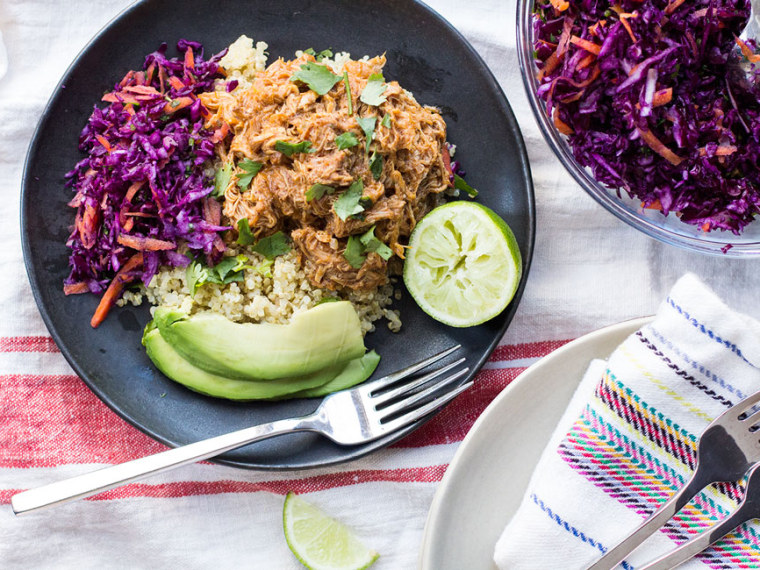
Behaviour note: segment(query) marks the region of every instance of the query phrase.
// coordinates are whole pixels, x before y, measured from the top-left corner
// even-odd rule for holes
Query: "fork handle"
[[[315,414],[299,418],[279,420],[254,426],[123,463],[111,466],[16,494],[11,499],[12,510],[17,515],[83,498],[156,474],[178,467],[213,457],[248,444],[275,436],[298,431],[318,431],[319,421]]]
[[[698,467],[696,471],[688,482],[635,530],[621,542],[606,552],[604,556],[591,566],[587,570],[612,570],[649,537],[659,529],[679,511],[700,491],[711,482]]]
[[[747,508],[747,504],[743,503],[736,511],[717,524],[688,541],[682,544],[674,550],[644,566],[639,570],[670,570],[682,564],[731,532],[743,523],[753,519],[755,515]]]

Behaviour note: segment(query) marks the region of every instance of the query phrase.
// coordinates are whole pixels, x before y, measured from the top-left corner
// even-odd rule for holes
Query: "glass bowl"
[[[535,0],[517,0],[517,45],[519,61],[526,93],[535,117],[545,139],[559,160],[578,183],[590,196],[615,216],[649,236],[669,244],[690,250],[713,255],[736,257],[760,257],[760,220],[750,223],[739,236],[728,231],[716,230],[706,233],[698,227],[682,222],[673,214],[666,216],[657,210],[643,209],[640,200],[629,197],[624,190],[611,189],[595,180],[590,170],[578,164],[566,139],[554,126],[547,114],[545,104],[536,94],[538,84],[533,54],[533,39],[534,31],[532,13]]]

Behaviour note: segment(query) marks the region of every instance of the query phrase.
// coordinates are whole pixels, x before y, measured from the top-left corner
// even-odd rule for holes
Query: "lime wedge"
[[[302,564],[312,570],[360,570],[368,568],[377,560],[379,554],[363,545],[346,526],[331,518],[315,507],[289,491],[284,502],[283,519],[285,536],[289,548]]]
[[[421,309],[433,318],[450,326],[465,327],[481,324],[502,312],[515,295],[522,272],[522,260],[515,236],[507,224],[493,210],[474,202],[455,201],[434,209],[418,223],[411,235],[403,273],[405,285]]]

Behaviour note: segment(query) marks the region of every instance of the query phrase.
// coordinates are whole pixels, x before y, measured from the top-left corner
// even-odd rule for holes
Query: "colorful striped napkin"
[[[584,569],[638,526],[640,522],[684,484],[695,467],[697,438],[711,420],[760,387],[760,323],[728,308],[693,275],[686,275],[677,282],[653,321],[626,339],[606,361],[593,362],[538,464],[521,505],[496,544],[494,559],[500,569]],[[745,490],[740,482],[711,484],[669,523],[623,563],[625,569],[637,568],[733,512]],[[743,526],[681,568],[760,568],[760,524],[753,522]]]

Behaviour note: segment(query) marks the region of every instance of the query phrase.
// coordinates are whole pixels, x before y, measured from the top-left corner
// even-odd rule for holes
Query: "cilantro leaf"
[[[343,254],[345,258],[351,266],[356,269],[360,268],[364,263],[366,256],[364,252],[364,247],[361,242],[360,239],[354,236],[349,236],[346,248]]]
[[[389,114],[385,114],[380,124],[386,128],[390,128],[391,126],[391,118]]]
[[[315,199],[320,199],[325,193],[329,194],[333,194],[335,192],[335,188],[331,186],[325,185],[320,183],[316,183],[305,193],[306,201],[309,202]]]
[[[387,96],[383,95],[388,86],[384,81],[384,77],[381,72],[370,75],[370,76],[366,85],[360,96],[360,100],[368,105],[377,106],[383,103],[387,100]]]
[[[290,143],[285,141],[277,140],[275,143],[275,149],[289,157],[297,153],[311,153],[315,152],[312,148],[312,143],[309,141],[302,141],[298,143]]]
[[[383,259],[388,260],[393,254],[392,250],[384,243],[374,235],[375,226],[372,226],[368,231],[359,238],[361,243],[367,252],[374,252],[381,256]]]
[[[239,188],[243,190],[247,189],[253,179],[263,167],[262,163],[248,159],[244,159],[238,163],[238,167],[243,170],[244,174],[238,174],[238,180],[237,184]]]
[[[365,118],[361,117],[357,117],[357,122],[364,133],[366,138],[365,152],[369,153],[369,148],[371,143],[374,138],[374,135],[377,119],[376,117],[369,117]]]
[[[340,135],[336,137],[335,141],[338,149],[341,150],[351,148],[358,145],[359,141],[353,133],[349,132],[345,132]]]
[[[379,180],[383,170],[383,157],[376,152],[373,152],[370,161],[370,170],[375,180]]]
[[[216,264],[213,269],[222,281],[224,284],[231,282],[230,280],[238,276],[242,279],[241,270],[252,267],[246,263],[250,261],[247,256],[241,254],[233,257],[226,257]]]
[[[208,276],[208,268],[203,266],[202,264],[196,261],[192,261],[188,266],[186,270],[186,282],[192,298],[194,296],[201,285],[207,282]]]
[[[352,96],[349,79],[347,71],[344,70],[343,74],[343,78],[345,90],[347,98],[347,102],[348,112],[349,116],[353,115],[353,105]]]
[[[233,165],[230,161],[221,165],[223,166],[215,171],[214,184],[214,189],[210,196],[217,198],[223,197],[226,189],[229,184],[233,171]]]
[[[256,243],[252,250],[271,260],[278,256],[289,252],[291,248],[288,238],[281,230],[272,235],[264,238],[263,238]]]
[[[312,62],[307,62],[289,79],[292,81],[300,81],[304,83],[313,91],[319,95],[323,95],[330,91],[337,82],[341,80],[341,76],[335,74],[325,65]]]
[[[242,218],[237,222],[238,234],[237,243],[241,245],[250,245],[255,242],[255,238],[252,233],[250,228],[249,223],[247,218]]]
[[[333,208],[340,219],[344,221],[353,215],[363,212],[365,208],[361,203],[362,195],[364,186],[362,180],[356,180],[333,204]]]
[[[460,175],[454,174],[454,186],[458,189],[467,193],[469,197],[474,198],[478,196],[479,192],[468,184]]]
[[[311,55],[320,63],[324,58],[329,58],[333,56],[333,52],[329,49],[322,50],[322,51],[318,53],[311,47],[302,52]]]

